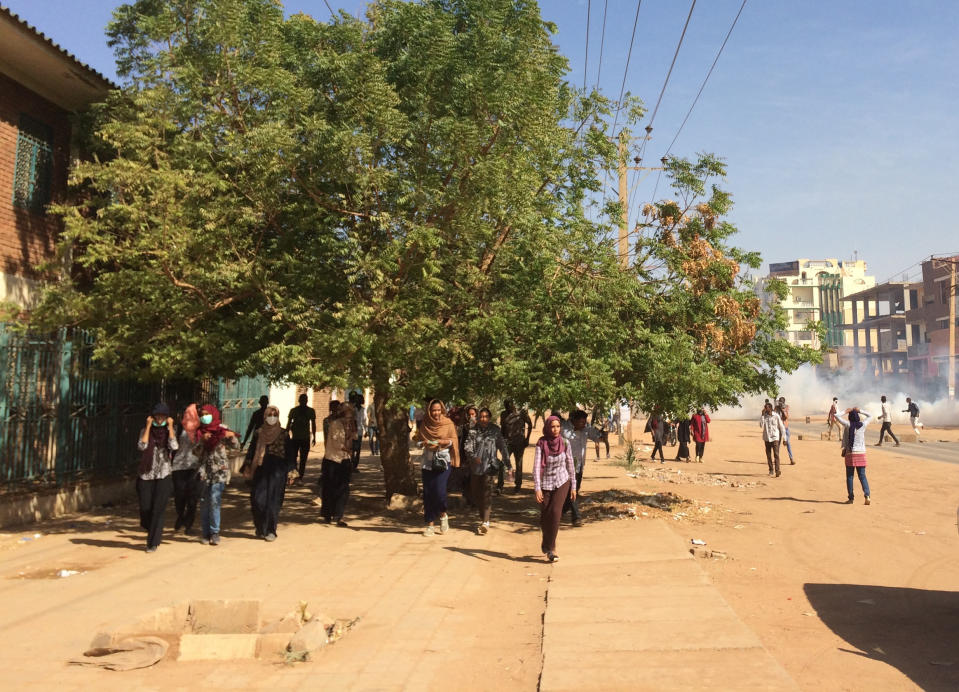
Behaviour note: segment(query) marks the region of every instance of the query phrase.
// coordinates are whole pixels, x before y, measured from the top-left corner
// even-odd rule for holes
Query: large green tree
[[[381,431],[387,493],[415,493],[417,480],[409,462],[405,406],[432,396],[478,400],[507,395],[535,406],[606,402],[623,397],[671,408],[733,402],[741,392],[771,389],[779,368],[791,369],[811,356],[771,338],[777,317],[760,315],[751,293],[736,278],[739,263],[757,265],[758,257],[723,245],[734,229],[716,220],[728,211],[729,197],[705,184],[723,171],[719,161],[673,162],[670,175],[690,206],[683,212],[675,201],[654,205],[636,236],[636,260],[623,269],[608,238],[619,205],[601,202],[603,175],[616,169],[617,150],[608,126],[612,108],[623,108],[627,129],[642,112],[637,103],[611,104],[600,93],[581,94],[566,82],[567,62],[558,52],[535,3],[518,0],[382,0],[371,5],[364,21],[345,14],[325,23],[300,14],[287,18],[272,0],[141,0],[118,8],[109,30],[124,84],[97,113],[91,141],[96,157],[75,170],[73,199],[59,208],[66,221],[62,247],[75,263],[73,272],[51,288],[33,318],[37,324],[79,324],[96,330],[98,360],[106,369],[152,377],[254,373],[314,385],[372,384]]]

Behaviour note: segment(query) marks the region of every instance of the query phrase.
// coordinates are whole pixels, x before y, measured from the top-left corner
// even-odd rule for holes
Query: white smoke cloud
[[[847,371],[837,371],[827,379],[818,377],[813,366],[806,365],[780,379],[780,396],[785,396],[792,417],[810,416],[824,420],[834,397],[838,397],[840,409],[857,406],[877,417],[881,412],[880,396],[885,393],[893,424],[909,424],[909,414],[901,411],[907,407],[905,399],[910,396],[920,409],[920,421],[927,425],[941,427],[959,425],[959,400],[950,400],[944,396],[934,401],[924,397],[923,393],[905,390],[900,383],[893,384]],[[742,398],[739,407],[723,407],[714,414],[717,419],[735,420],[758,419],[765,399],[773,400],[772,396],[759,395]]]

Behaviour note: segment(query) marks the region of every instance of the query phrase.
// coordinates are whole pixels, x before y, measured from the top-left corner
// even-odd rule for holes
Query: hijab
[[[547,458],[557,456],[561,454],[565,451],[565,442],[562,436],[562,429],[558,435],[553,435],[550,428],[552,421],[560,421],[559,417],[551,415],[544,421],[543,435],[537,443],[537,447],[540,448],[542,464],[545,468]]]
[[[190,404],[186,409],[181,420],[181,424],[191,442],[195,443],[198,439],[197,430],[200,425],[199,416],[197,409],[196,404]]]
[[[151,423],[149,427],[147,446],[141,453],[141,457],[137,472],[142,475],[150,472],[154,462],[155,450],[160,449],[169,457],[171,452],[169,445],[169,433],[167,425],[158,426]],[[169,409],[165,403],[161,402],[154,407],[152,414],[154,420],[165,420],[169,415]]]
[[[855,438],[855,432],[863,426],[859,413],[856,411],[849,411],[848,418],[849,424],[847,434],[847,449],[851,450],[853,446]]]
[[[219,410],[214,406],[210,404],[206,404],[202,406],[200,411],[201,415],[209,414],[213,417],[211,423],[207,424],[200,424],[197,430],[198,437],[202,438],[203,436],[208,434],[209,438],[203,440],[205,450],[208,454],[213,451],[226,434],[227,428],[221,425],[221,416]]]
[[[458,453],[459,443],[455,425],[450,418],[443,414],[438,422],[433,421],[429,411],[437,402],[445,410],[443,402],[437,399],[432,399],[427,406],[426,415],[417,427],[416,437],[424,442],[439,439],[450,439],[452,443],[449,449],[453,468],[460,465]]]
[[[257,447],[252,462],[252,470],[261,465],[265,455],[266,447],[274,442],[286,433],[285,429],[278,422],[272,425],[265,422],[266,418],[273,414],[279,419],[280,413],[278,407],[269,404],[264,411],[264,423],[258,428],[257,435]]]

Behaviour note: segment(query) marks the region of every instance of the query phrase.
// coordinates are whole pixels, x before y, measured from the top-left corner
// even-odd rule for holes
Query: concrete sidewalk
[[[615,521],[590,525],[586,531],[563,531],[560,535],[561,560],[555,564],[549,580],[544,628],[541,690],[594,690],[733,689],[794,690],[799,688],[732,610],[688,551],[688,544],[662,521]]]

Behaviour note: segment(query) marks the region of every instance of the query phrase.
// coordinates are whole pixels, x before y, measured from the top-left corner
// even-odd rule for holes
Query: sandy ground
[[[437,541],[423,538],[416,513],[384,512],[378,499],[382,484],[375,459],[365,458],[349,510],[350,529],[318,526],[311,487],[296,487],[285,504],[279,541],[270,545],[253,539],[242,485],[228,492],[223,545],[207,548],[181,535],[169,536],[157,554],[145,556],[133,506],[109,508],[0,534],[0,592],[6,605],[0,615],[0,661],[8,685],[38,689],[345,688],[356,686],[384,689],[538,689],[545,593],[551,569],[537,553],[536,511],[529,490],[494,499],[494,530],[486,537],[475,536],[468,512],[453,510],[454,531]],[[618,459],[594,461],[592,449],[583,488],[589,524],[575,531],[596,535],[595,551],[603,551],[602,532],[590,528],[599,521],[657,521],[687,540],[699,539],[728,558],[702,558],[699,562],[730,605],[802,689],[959,689],[959,537],[955,520],[959,496],[959,444],[935,442],[869,449],[868,475],[874,504],[865,507],[857,481],[855,505],[846,505],[844,469],[836,444],[806,439],[793,442],[797,465],[784,461],[782,478],[769,478],[757,424],[750,421],[716,421],[704,464],[642,462],[629,470]],[[64,660],[81,652],[98,628],[183,598],[262,597],[266,617],[280,617],[302,599],[335,617],[362,617],[361,625],[328,650],[320,665],[171,663],[121,675],[65,666]],[[674,493],[679,500],[668,505],[646,493]],[[56,576],[61,568],[81,572],[66,579]]]

